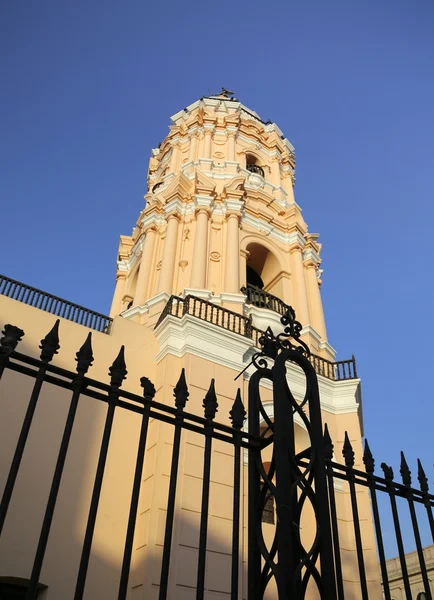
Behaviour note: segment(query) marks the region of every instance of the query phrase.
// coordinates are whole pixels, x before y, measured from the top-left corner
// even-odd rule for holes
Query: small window
[[[128,303],[127,308],[127,310],[131,308],[133,305],[133,300],[132,300]]]
[[[262,515],[262,522],[265,523],[271,524],[275,525],[275,519],[274,500],[274,496],[269,496],[266,502]]]
[[[424,592],[420,592],[417,596],[417,600],[426,600],[427,598],[426,593]]]

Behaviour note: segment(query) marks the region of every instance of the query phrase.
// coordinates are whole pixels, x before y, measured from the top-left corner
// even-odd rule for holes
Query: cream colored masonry
[[[187,353],[234,370],[234,378],[247,366],[256,350],[252,340],[233,333],[213,324],[201,321],[191,315],[184,315],[181,319],[169,316],[155,329],[154,333],[161,349],[156,357],[157,365],[169,354],[178,357],[183,357]],[[359,417],[361,430],[363,430],[361,407],[360,379],[353,379],[338,381],[333,381],[319,375],[318,378],[322,410],[334,414],[358,413]],[[289,363],[287,373],[287,379],[296,400],[302,400],[304,396],[305,378],[300,369]],[[252,365],[243,375],[244,380],[248,380],[255,369]],[[272,383],[265,379],[260,385],[267,389],[272,389]]]

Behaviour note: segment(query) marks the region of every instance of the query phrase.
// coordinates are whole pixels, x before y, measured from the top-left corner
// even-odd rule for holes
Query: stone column
[[[179,142],[177,142],[172,145],[172,154],[170,164],[169,172],[172,173],[176,173],[178,169],[180,153],[180,146]]]
[[[240,250],[240,288],[246,286],[247,284],[247,262],[250,255],[250,252],[244,249]]]
[[[212,134],[212,130],[210,129],[205,129],[204,132],[204,139],[203,154],[203,158],[209,159],[211,156],[211,148]]]
[[[272,182],[274,186],[279,187],[281,186],[280,165],[280,161],[278,156],[274,156],[271,160],[271,176]]]
[[[175,261],[177,243],[179,219],[177,215],[173,214],[168,215],[166,235],[164,242],[164,248],[160,273],[157,293],[165,292],[171,295],[173,286],[173,280]]]
[[[286,199],[289,203],[293,203],[295,200],[292,177],[290,173],[286,172],[286,173],[282,174],[282,186],[284,189],[287,195]]]
[[[240,277],[239,270],[240,266],[239,253],[239,213],[229,212],[227,216],[227,224],[226,229],[227,233],[226,238],[226,254],[225,277],[225,288],[223,292],[239,294],[240,292]]]
[[[152,274],[153,266],[152,262],[153,252],[156,236],[156,232],[155,228],[149,228],[145,234],[145,240],[143,246],[142,252],[134,298],[134,306],[141,305],[146,301],[149,284]]]
[[[320,291],[319,282],[317,276],[317,266],[315,262],[311,260],[305,262],[307,283],[310,303],[311,326],[320,334],[323,341],[327,341],[327,335],[321,296]]]
[[[110,311],[110,318],[120,314],[122,306],[121,307],[123,297],[125,292],[126,277],[126,273],[121,272],[117,274],[115,290]]]
[[[190,286],[191,288],[200,289],[204,289],[206,285],[206,270],[208,259],[208,229],[209,209],[202,207],[197,210],[196,217],[196,224],[192,268]]]
[[[227,160],[231,161],[235,161],[235,153],[236,149],[235,140],[235,132],[228,132],[228,156]]]
[[[295,243],[290,246],[292,272],[295,280],[294,285],[294,289],[296,304],[295,308],[296,312],[297,320],[300,321],[303,326],[309,325],[310,323],[309,309],[305,278],[304,275],[303,254],[302,256],[303,248],[297,243]]]
[[[197,151],[198,139],[196,135],[192,135],[190,141],[190,146],[189,150],[188,161],[195,161],[197,156]]]

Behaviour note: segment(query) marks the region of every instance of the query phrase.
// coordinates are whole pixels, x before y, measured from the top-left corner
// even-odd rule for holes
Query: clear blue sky
[[[96,310],[108,312],[112,294],[119,234],[129,234],[143,205],[149,152],[166,136],[170,115],[221,86],[234,90],[243,103],[278,124],[296,148],[297,166],[296,197],[311,231],[322,234],[324,275],[323,296],[330,341],[343,359],[355,354],[363,385],[365,430],[378,464],[385,460],[399,471],[399,450],[404,448],[415,477],[415,457],[422,458],[433,486],[433,425],[434,299],[432,233],[434,222],[434,5],[428,0],[307,1],[235,2],[168,2],[98,0],[69,2],[9,0],[0,6],[2,247],[0,272]]]

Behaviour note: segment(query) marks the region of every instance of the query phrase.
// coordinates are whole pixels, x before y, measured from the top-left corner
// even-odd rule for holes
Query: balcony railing
[[[264,170],[261,166],[254,164],[248,164],[247,163],[246,168],[249,172],[257,174],[263,177],[265,176],[264,171]]]
[[[288,310],[290,307],[279,298],[269,293],[258,287],[249,284],[245,287],[242,287],[240,291],[246,295],[248,303],[254,306],[271,310],[283,316]]]
[[[248,317],[222,307],[203,299],[189,295],[184,298],[177,296],[171,296],[162,312],[156,325],[156,327],[169,315],[180,318],[186,314],[196,317],[206,322],[214,324],[234,333],[251,338],[251,330],[252,326],[251,321]]]
[[[103,333],[109,333],[112,321],[110,317],[99,313],[68,301],[4,276],[0,276],[0,294],[52,314],[58,316]]]
[[[177,296],[171,296],[161,314],[155,327],[159,326],[168,315],[179,318],[187,314],[253,340],[255,347],[260,348],[259,339],[265,332],[253,326],[251,317],[247,317],[224,308],[206,300],[189,295],[184,298]],[[317,374],[332,380],[337,381],[357,378],[356,364],[354,355],[351,359],[333,362],[312,353],[309,358]]]

